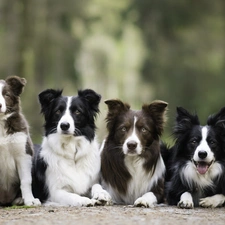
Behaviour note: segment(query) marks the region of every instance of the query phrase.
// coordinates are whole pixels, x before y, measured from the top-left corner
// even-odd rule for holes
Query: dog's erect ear
[[[46,111],[50,106],[52,101],[57,98],[61,96],[62,94],[62,90],[46,89],[48,90],[46,90],[42,92],[38,95],[39,101],[41,105],[41,113],[44,113],[44,115]]]
[[[185,109],[181,107],[177,107],[177,112],[176,121],[177,123],[181,123],[185,125],[186,124],[187,126],[194,125],[200,125],[200,123],[197,115],[195,114],[191,114]]]
[[[221,129],[225,130],[224,127],[225,129],[225,107],[221,108],[219,112],[217,114],[211,115],[208,117],[207,124],[210,126],[215,126],[219,128],[223,128]]]
[[[185,109],[181,107],[177,107],[176,123],[174,129],[174,133],[176,137],[177,138],[178,138],[185,133],[190,130],[193,126],[200,125],[200,123],[197,115],[195,114],[191,114]]]
[[[99,111],[99,104],[101,99],[101,95],[96,93],[96,92],[90,89],[86,89],[84,90],[79,90],[78,92],[78,96],[81,98],[85,99],[88,103],[92,110],[96,113],[100,112]]]
[[[156,100],[149,104],[150,105],[145,104],[142,106],[142,110],[151,116],[152,120],[153,119],[157,133],[160,136],[162,134],[165,122],[166,122],[166,115],[168,103],[160,100]]]
[[[10,86],[12,87],[13,94],[16,96],[18,96],[23,92],[23,88],[26,84],[26,80],[25,78],[21,78],[17,76],[11,76],[7,78],[6,78],[5,82]]]

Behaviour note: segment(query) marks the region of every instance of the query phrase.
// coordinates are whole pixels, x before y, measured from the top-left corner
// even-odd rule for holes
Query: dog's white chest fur
[[[46,180],[50,195],[50,199],[49,200],[53,201],[51,194],[60,189],[72,193],[83,195],[87,193],[92,185],[97,182],[98,177],[100,169],[100,154],[97,143],[94,139],[91,143],[84,137],[64,137],[60,135],[56,134],[52,134],[47,137],[45,137],[42,146],[41,156],[42,156],[47,164],[46,175]]]
[[[158,179],[162,178],[165,172],[165,166],[161,156],[159,157],[155,170],[153,168],[152,171],[148,172],[143,168],[144,160],[139,157],[126,156],[125,159],[125,164],[128,170],[132,177],[133,178],[129,181],[127,191],[125,195],[121,195],[117,190],[113,188],[109,185],[105,183],[103,184],[107,186],[108,193],[109,192],[113,199],[117,204],[134,204],[135,200],[137,199],[146,193],[157,183]]]
[[[6,135],[2,137],[1,135],[0,140],[0,156],[1,160],[0,167],[0,185],[3,190],[7,190],[12,184],[13,183],[18,182],[19,184],[19,177],[16,166],[18,160],[26,155],[25,151],[25,147],[27,138],[27,134],[20,132],[10,135]]]

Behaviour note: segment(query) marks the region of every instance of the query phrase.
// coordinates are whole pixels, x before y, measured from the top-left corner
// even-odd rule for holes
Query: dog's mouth
[[[213,159],[211,162],[199,161],[195,161],[193,160],[194,163],[199,174],[203,174],[207,173],[207,172],[212,164],[213,164]]]

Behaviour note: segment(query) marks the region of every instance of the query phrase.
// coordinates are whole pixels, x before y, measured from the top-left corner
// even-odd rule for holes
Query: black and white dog
[[[150,104],[144,104],[139,111],[131,110],[129,105],[119,100],[108,100],[104,102],[108,105],[108,113],[106,118],[107,124],[108,134],[102,146],[101,161],[102,185],[112,197],[112,201],[116,204],[131,204],[135,206],[153,207],[154,205],[163,201],[164,197],[164,180],[165,166],[160,153],[160,137],[163,131],[165,120],[165,115],[167,107],[167,103],[162,101],[155,101]]]
[[[39,94],[39,99],[41,106],[41,111],[45,118],[45,135],[41,147],[36,153],[33,170],[33,187],[34,195],[38,197],[43,202],[53,202],[67,206],[87,206],[102,202],[107,202],[107,192],[103,190],[98,183],[100,168],[100,153],[98,144],[95,137],[95,118],[100,109],[98,108],[101,96],[92,90],[88,89],[82,91],[78,91],[78,96],[62,96],[62,91],[50,89],[48,89]],[[93,199],[87,198],[92,197]]]
[[[31,173],[33,149],[33,145],[29,133],[29,127],[27,122],[21,111],[20,96],[26,83],[26,80],[17,76],[11,76],[4,80],[0,80],[0,205],[4,206],[11,205],[21,205],[36,206],[41,204],[39,200],[33,197],[31,186]]]
[[[177,111],[176,123],[174,131],[175,139],[176,141],[174,146],[169,150],[171,155],[169,166],[170,170],[169,174],[173,174],[168,184],[167,199],[169,204],[173,205],[177,205],[182,208],[192,208],[196,206],[209,207],[218,207],[224,205],[225,201],[225,108],[223,108],[216,114],[208,117],[207,126],[201,126],[197,115],[193,115],[191,114],[183,108],[179,107]]]

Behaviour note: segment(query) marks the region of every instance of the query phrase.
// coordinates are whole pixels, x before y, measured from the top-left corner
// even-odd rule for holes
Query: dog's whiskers
[[[55,127],[51,129],[49,133],[51,134],[52,133],[56,133],[57,131],[57,127],[56,129]]]
[[[82,135],[82,132],[77,128],[75,128],[74,134],[77,136]]]

